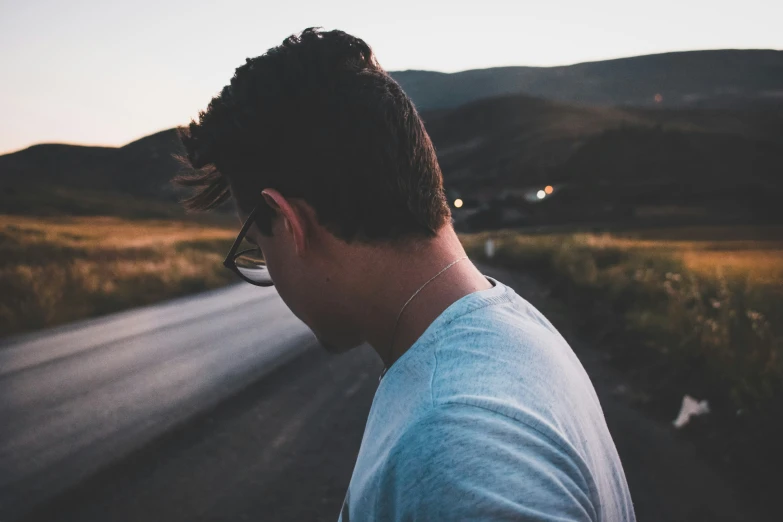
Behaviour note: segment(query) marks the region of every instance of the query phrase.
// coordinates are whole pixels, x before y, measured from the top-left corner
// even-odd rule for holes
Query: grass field
[[[606,234],[523,234],[511,231],[462,236],[471,254],[481,258],[485,239],[493,237],[498,247],[494,262],[534,272],[545,279],[575,313],[609,339],[621,339],[608,348],[615,359],[640,375],[654,396],[675,398],[682,392],[701,396],[735,411],[755,412],[783,399],[783,227],[756,229],[723,227],[652,230]],[[183,221],[127,220],[112,217],[34,218],[0,215],[0,335],[42,328],[223,285],[235,279],[220,263],[236,233],[236,228]]]
[[[238,227],[225,227],[187,221],[124,220],[112,217],[58,218],[31,218],[16,216],[0,216],[0,336],[51,326],[154,302],[176,296],[220,286],[235,280],[235,276],[222,266],[222,259],[235,237]]]
[[[783,435],[783,228],[706,227],[606,233],[538,234],[510,231],[462,236],[465,245],[474,258],[483,259],[485,240],[493,238],[497,250],[490,262],[533,273],[546,282],[557,300],[563,303],[567,314],[625,373],[634,389],[631,397],[665,418],[673,419],[684,394],[709,400],[712,413],[697,423],[721,460],[744,466],[781,462],[783,455],[778,443]]]

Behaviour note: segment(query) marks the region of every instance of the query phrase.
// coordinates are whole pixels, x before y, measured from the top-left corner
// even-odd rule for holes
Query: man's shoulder
[[[510,290],[505,301],[471,311],[450,322],[442,331],[433,347],[434,363],[432,369],[431,388],[432,404],[462,403],[487,408],[528,423],[532,417],[559,415],[562,408],[573,406],[573,400],[587,400],[592,408],[599,405],[588,376],[569,344],[548,320],[536,308]]]
[[[415,420],[406,426],[391,448],[388,461],[394,465],[403,465],[418,462],[417,466],[427,462],[427,466],[450,461],[458,456],[469,457],[486,453],[490,454],[495,451],[492,447],[501,447],[508,444],[508,448],[536,448],[536,453],[540,453],[541,449],[547,447],[551,449],[553,455],[563,455],[570,452],[563,438],[554,436],[539,429],[534,421],[518,416],[511,416],[502,410],[468,402],[455,401],[438,403],[419,415]],[[525,440],[525,444],[509,444],[513,441],[517,443]]]
[[[536,512],[566,515],[573,520],[595,520],[592,479],[584,474],[587,468],[557,441],[525,423],[496,411],[469,404],[455,403],[435,405],[410,425],[392,447],[381,475],[379,489],[383,494],[376,505],[382,514],[392,509],[408,513],[428,514],[425,519],[439,520],[468,519],[525,519]],[[564,498],[572,499],[573,503],[563,503]]]
[[[454,315],[440,326],[437,333],[436,349],[444,355],[450,350],[470,346],[480,349],[491,348],[492,356],[516,359],[534,356],[539,352],[544,355],[556,355],[564,351],[571,353],[568,344],[559,332],[539,310],[509,287],[497,282],[498,287],[492,298],[478,298],[466,304],[459,315]]]
[[[516,422],[518,430],[533,431],[567,454],[572,461],[591,468],[606,455],[611,455],[614,450],[604,419],[603,412],[592,382],[569,344],[540,312],[521,297],[511,298],[507,303],[480,309],[453,322],[439,338],[433,350],[434,361],[430,383],[431,404],[433,408],[461,406],[471,406],[501,415]]]

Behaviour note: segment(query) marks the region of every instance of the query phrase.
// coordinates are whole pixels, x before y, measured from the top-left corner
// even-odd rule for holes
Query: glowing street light
[[[543,190],[539,190],[537,193],[537,195],[538,199],[542,200],[543,199],[546,197],[546,192]]]
[[[544,191],[546,195],[550,195],[552,194],[554,190],[552,186],[550,185],[549,185],[544,188]]]
[[[454,202],[454,207],[457,208],[461,208],[463,205],[463,200],[458,198]]]

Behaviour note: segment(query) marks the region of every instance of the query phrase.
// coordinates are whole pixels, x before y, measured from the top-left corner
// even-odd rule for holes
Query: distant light
[[[454,202],[454,207],[457,208],[461,208],[463,205],[463,200],[459,199],[456,199]]]
[[[538,200],[539,199],[544,199],[546,196],[546,192],[543,190],[539,190],[537,193]]]
[[[657,103],[661,103],[663,101],[663,97],[660,93],[656,93],[654,97],[654,101]]]
[[[550,195],[552,194],[554,190],[552,186],[551,185],[547,185],[544,190],[546,195]]]

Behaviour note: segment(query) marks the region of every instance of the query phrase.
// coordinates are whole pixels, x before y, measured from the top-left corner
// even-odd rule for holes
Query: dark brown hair
[[[185,163],[191,170],[174,179],[178,184],[197,188],[196,193],[182,203],[190,210],[210,210],[232,197],[245,214],[261,202],[258,225],[264,234],[271,234],[272,209],[264,204],[259,191],[272,187],[288,198],[301,198],[313,207],[321,224],[345,241],[395,240],[410,237],[432,237],[450,218],[450,210],[444,194],[442,176],[432,143],[414,106],[398,84],[381,68],[368,44],[340,30],[325,32],[311,27],[237,68],[231,81],[199,116],[199,121],[178,129],[187,153]]]

